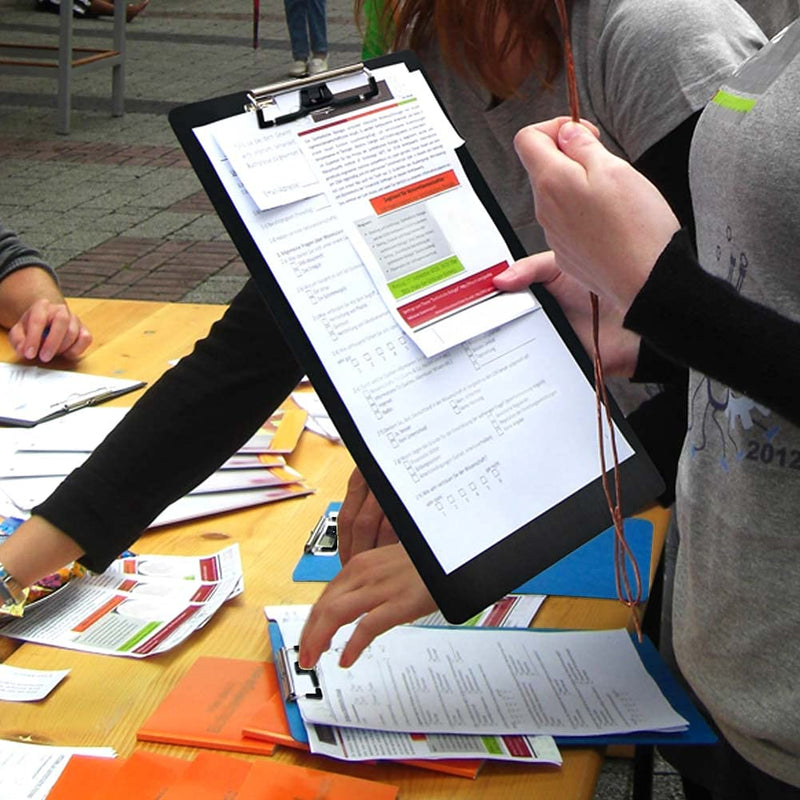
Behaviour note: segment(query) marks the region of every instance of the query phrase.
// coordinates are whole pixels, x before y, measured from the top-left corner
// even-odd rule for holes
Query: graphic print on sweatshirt
[[[779,442],[780,424],[770,422],[773,415],[770,409],[733,390],[721,383],[706,376],[700,376],[699,382],[689,397],[689,435],[692,459],[708,448],[719,453],[718,464],[726,474],[737,463],[744,459],[796,469],[800,469],[800,451],[781,447]],[[725,241],[716,245],[717,275],[726,274],[726,281],[740,294],[747,277],[748,259],[747,252],[737,247],[732,230],[729,225],[725,232]],[[702,413],[696,413],[704,406]]]

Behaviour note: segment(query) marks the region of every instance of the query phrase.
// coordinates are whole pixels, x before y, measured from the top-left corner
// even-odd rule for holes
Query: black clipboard
[[[311,88],[309,105],[325,101],[327,95],[313,93],[313,86],[342,75],[342,69],[314,77],[193,103],[171,110],[169,120],[190,162],[288,342],[312,382],[346,444],[444,616],[453,623],[463,622],[609,526],[609,513],[600,477],[448,574],[443,569],[402,500],[364,440],[319,356],[192,130],[242,113],[243,107],[258,114],[258,103],[270,101],[270,94],[290,88]],[[635,451],[620,467],[624,515],[633,515],[664,491],[660,476],[612,399],[610,408],[616,425]],[[464,145],[456,152],[472,185],[516,259],[526,254]],[[540,286],[533,289],[546,314],[579,365],[589,384],[593,383],[593,366],[556,302]],[[411,70],[423,70],[415,54],[403,51],[343,69],[347,70],[372,69],[402,62]],[[609,479],[613,490],[613,475],[607,463]],[[358,91],[352,103],[362,101]]]

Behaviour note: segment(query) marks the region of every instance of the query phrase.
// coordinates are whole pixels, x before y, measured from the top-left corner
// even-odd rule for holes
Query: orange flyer
[[[279,409],[269,417],[251,437],[239,448],[238,453],[243,454],[249,453],[279,455],[285,455],[291,453],[295,448],[304,429],[308,415],[306,411],[299,409]]]
[[[242,729],[257,709],[278,692],[277,676],[271,663],[238,659],[199,657],[136,733],[139,740],[256,754],[271,755],[276,747],[273,743],[243,737]]]
[[[205,751],[198,754],[185,771],[160,798],[160,800],[217,800],[236,797],[251,768],[251,763],[231,756],[209,751]]]
[[[392,785],[314,769],[272,761],[260,761],[254,763],[237,796],[237,800],[285,800],[290,797],[294,800],[360,800],[394,800],[398,795],[399,788]]]
[[[184,772],[190,765],[190,761],[182,759],[145,751],[135,751],[122,765],[108,784],[103,798],[114,798],[114,800],[160,800],[165,792]],[[82,793],[76,796],[83,798]]]
[[[83,800],[104,800],[111,795],[106,790],[116,774],[124,764],[126,760],[113,758],[102,758],[78,755],[72,755],[57,781],[47,796],[47,800],[74,800],[79,797]]]

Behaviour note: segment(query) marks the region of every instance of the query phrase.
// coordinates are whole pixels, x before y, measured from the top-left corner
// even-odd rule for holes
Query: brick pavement
[[[259,49],[252,50],[252,11],[248,2],[229,0],[153,0],[149,8],[127,27],[126,112],[122,118],[110,117],[110,70],[101,68],[75,73],[71,134],[63,137],[55,133],[55,81],[48,78],[0,74],[0,219],[41,250],[56,270],[67,295],[180,301],[229,302],[248,274],[176,141],[166,118],[168,110],[178,104],[236,91],[284,78],[290,54],[282,7],[261,9]],[[0,0],[0,39],[36,43],[57,41],[57,16],[33,11],[33,0]],[[360,41],[348,0],[327,0],[331,66],[349,63],[359,57]],[[75,46],[106,46],[99,41],[110,37],[110,20],[75,20]]]

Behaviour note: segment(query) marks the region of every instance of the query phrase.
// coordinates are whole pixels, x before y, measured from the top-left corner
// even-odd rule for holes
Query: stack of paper
[[[306,727],[331,726],[342,729],[484,736],[549,734],[563,741],[645,732],[673,734],[687,731],[688,721],[674,710],[643,663],[629,633],[623,630],[550,632],[525,629],[396,627],[379,637],[348,670],[338,667],[338,657],[354,626],[340,629],[314,671],[291,670],[297,707]],[[285,646],[286,657],[295,661],[303,620],[290,606],[265,609],[269,618],[278,621]]]
[[[243,592],[243,577],[238,545],[233,545],[212,555],[197,557],[147,555],[118,558],[103,574],[74,579],[43,600],[27,608],[23,617],[7,622],[2,629],[3,636],[93,653],[141,658],[170,650],[206,623],[224,602]]]
[[[41,424],[32,429],[0,429],[0,515],[27,518],[34,507],[46,499],[72,470],[81,465],[130,409],[109,407],[84,409]],[[291,410],[274,414],[251,439],[213,474],[185,496],[169,506],[152,522],[153,527],[307,494],[313,491],[303,483],[303,476],[286,463],[286,456],[292,452],[303,430],[307,412]]]

